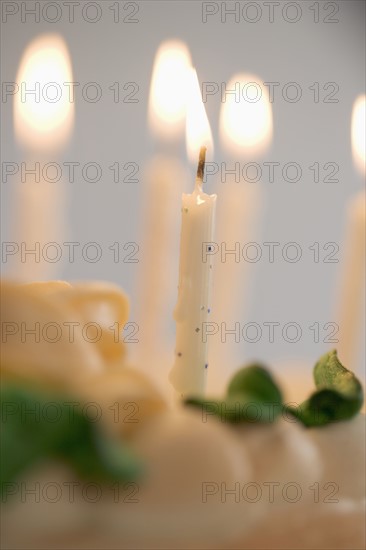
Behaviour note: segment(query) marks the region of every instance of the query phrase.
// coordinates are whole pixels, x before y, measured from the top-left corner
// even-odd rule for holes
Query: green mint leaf
[[[270,374],[263,366],[255,364],[244,368],[237,372],[232,379],[228,387],[226,398],[223,400],[219,400],[199,398],[189,398],[185,400],[185,404],[191,406],[201,409],[203,417],[207,418],[210,415],[218,417],[223,422],[235,423],[248,422],[258,422],[265,423],[272,422],[282,412],[282,395],[278,387]]]
[[[13,384],[3,384],[1,391],[1,478],[1,488],[8,482],[14,481],[21,474],[35,464],[47,458],[60,458],[68,462],[80,476],[89,480],[112,481],[131,481],[139,475],[141,469],[138,461],[120,441],[108,438],[97,423],[91,421],[77,407],[70,407],[69,399]]]
[[[349,419],[356,415],[361,409],[363,402],[363,393],[361,384],[354,374],[345,368],[338,359],[336,350],[332,350],[320,358],[314,368],[313,374],[316,387],[318,391],[314,392],[310,397],[297,408],[287,406],[287,410],[303,423],[307,427],[323,426],[330,423]]]
[[[280,390],[268,370],[263,366],[258,364],[254,364],[241,369],[233,377],[229,384],[227,391],[227,396],[238,395],[245,395],[262,402],[282,403],[282,395]]]

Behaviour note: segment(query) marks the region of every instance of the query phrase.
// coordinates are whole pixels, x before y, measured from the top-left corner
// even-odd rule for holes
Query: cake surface
[[[9,322],[24,320],[41,323],[62,322],[66,319],[81,323],[98,321],[102,336],[98,342],[84,342],[76,332],[75,345],[61,338],[52,352],[50,346],[21,341],[21,335],[6,340],[2,362],[3,387],[20,388],[24,397],[34,392],[42,398],[39,418],[34,421],[34,410],[20,416],[22,402],[4,401],[2,412],[8,431],[17,417],[35,430],[42,431],[44,416],[56,434],[59,424],[48,417],[51,405],[73,403],[85,422],[80,429],[90,429],[92,440],[86,459],[77,451],[70,453],[69,435],[63,432],[63,446],[60,450],[54,442],[13,478],[3,481],[2,524],[3,547],[8,549],[113,548],[209,548],[278,549],[282,548],[317,549],[356,549],[364,547],[365,477],[365,416],[359,413],[351,419],[320,427],[305,428],[294,416],[280,413],[274,422],[233,422],[227,417],[213,414],[214,408],[204,410],[178,401],[173,404],[157,390],[153,379],[127,363],[125,343],[109,340],[108,327],[116,321],[127,322],[128,300],[118,288],[106,285],[71,286],[55,282],[47,285],[2,285],[2,313]],[[92,460],[94,451],[103,458],[97,476]],[[113,455],[121,450],[121,464],[114,470]],[[70,434],[76,428],[74,417],[69,426]]]

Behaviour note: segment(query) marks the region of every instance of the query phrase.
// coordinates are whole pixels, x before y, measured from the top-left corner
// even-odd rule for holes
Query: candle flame
[[[16,81],[18,87],[14,101],[14,122],[16,135],[20,143],[29,149],[35,151],[53,151],[61,148],[68,140],[72,131],[74,116],[74,103],[70,101],[69,90],[64,84],[72,82],[72,73],[71,62],[67,46],[62,37],[56,34],[47,34],[38,37],[29,44],[22,57],[18,71]]]
[[[213,158],[213,141],[211,129],[203,103],[197,74],[195,69],[191,68],[189,72],[187,86],[187,100],[186,123],[186,143],[188,158],[192,164],[196,164],[200,153],[201,147],[206,147],[210,158]]]
[[[361,173],[365,173],[365,146],[366,148],[365,137],[366,130],[365,125],[365,106],[366,96],[361,94],[355,101],[353,106],[351,130],[351,134],[352,148],[354,161]]]
[[[149,98],[149,124],[153,131],[164,138],[168,138],[175,137],[183,131],[186,105],[186,89],[187,73],[191,65],[191,59],[189,51],[187,47],[183,42],[177,41],[168,41],[161,44],[156,54],[155,58]]]
[[[271,140],[273,131],[272,111],[267,89],[260,78],[254,75],[244,74],[237,74],[231,79],[226,88],[227,93],[223,95],[223,100],[220,117],[220,135],[223,146],[230,152],[236,154],[243,153],[243,149],[251,155],[257,155],[263,152],[268,146]]]

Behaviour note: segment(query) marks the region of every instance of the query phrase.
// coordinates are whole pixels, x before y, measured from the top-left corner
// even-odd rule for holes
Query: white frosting
[[[3,520],[7,527],[6,547],[58,548],[61,540],[66,548],[65,538],[73,548],[91,547],[96,548],[195,548],[202,547],[254,549],[273,548],[362,548],[364,502],[359,497],[357,482],[361,475],[361,453],[364,418],[360,416],[352,421],[313,431],[304,429],[297,424],[281,420],[273,425],[253,425],[229,426],[214,420],[203,422],[200,413],[186,409],[163,412],[136,433],[132,444],[147,464],[146,477],[137,485],[126,486],[117,496],[110,486],[103,488],[101,497],[95,505],[81,496],[82,481],[75,491],[75,500],[71,505],[65,488],[59,502],[51,504],[42,499],[37,503],[30,497],[22,504],[19,494],[14,496],[12,504],[6,508]],[[59,466],[35,470],[26,478],[27,488],[39,482],[42,489],[49,482],[56,482],[62,487],[74,480],[72,472]],[[354,477],[356,481],[346,500],[344,491],[334,495],[340,502],[328,502],[331,492],[325,481],[337,482],[342,488],[342,479],[348,482]],[[267,489],[270,482],[276,482],[273,502],[269,502]],[[254,492],[249,487],[260,487],[262,492],[259,502],[252,502]],[[301,497],[293,503],[294,492],[288,484],[301,487]],[[209,493],[204,503],[202,488],[204,482],[210,482]],[[319,485],[320,502],[315,502],[315,483]],[[287,484],[289,491],[282,491]]]
[[[137,435],[134,446],[147,464],[146,479],[142,482],[138,496],[139,503],[117,505],[110,500],[102,504],[101,513],[108,530],[122,538],[126,535],[137,544],[159,547],[195,548],[202,543],[224,545],[230,536],[246,532],[251,522],[249,506],[244,503],[237,504],[234,498],[227,498],[225,503],[221,501],[221,484],[230,489],[234,488],[236,483],[242,485],[251,480],[252,473],[250,464],[234,435],[217,421],[203,422],[199,413],[184,409],[166,413],[149,425]],[[217,490],[217,494],[205,496],[207,491]]]
[[[93,488],[85,493],[88,482],[76,479],[72,471],[58,463],[40,464],[7,489],[14,493],[2,510],[3,542],[6,548],[101,548],[239,548],[243,549],[286,548],[340,549],[362,548],[364,544],[363,521],[365,485],[365,417],[359,414],[354,420],[305,431],[297,422],[282,419],[271,425],[228,425],[211,418],[206,423],[199,411],[177,406],[171,411],[145,375],[120,365],[125,350],[122,342],[114,346],[108,336],[94,347],[79,336],[74,343],[65,337],[56,344],[36,344],[29,338],[23,346],[19,335],[5,345],[4,358],[7,374],[65,388],[82,402],[96,401],[103,410],[103,428],[115,436],[125,438],[146,465],[145,477],[116,495],[115,487],[98,485],[102,493],[93,504]],[[105,335],[109,324],[116,318],[121,324],[127,319],[128,307],[126,297],[113,287],[100,285],[70,288],[59,282],[21,287],[3,283],[2,311],[7,321],[35,323],[73,321],[81,323],[98,319]],[[134,413],[128,407],[132,402],[137,408],[138,423],[114,422],[115,403],[124,413]],[[289,386],[304,390],[304,384],[294,375]],[[300,394],[289,394],[291,399],[302,398]],[[74,481],[73,498],[69,493]]]
[[[336,483],[339,487],[338,498],[359,499],[364,498],[366,493],[365,476],[366,452],[365,415],[360,414],[350,421],[336,423],[323,428],[313,429],[309,430],[309,437],[312,439],[319,450],[324,466],[324,474],[321,479],[323,483],[331,482]]]

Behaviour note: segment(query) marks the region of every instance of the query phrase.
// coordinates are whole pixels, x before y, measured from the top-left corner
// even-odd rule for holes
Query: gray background
[[[280,99],[273,104],[274,133],[272,146],[260,161],[298,162],[304,171],[299,183],[287,183],[279,176],[272,185],[265,180],[260,183],[265,198],[258,241],[298,242],[303,248],[304,258],[294,265],[280,260],[270,264],[265,260],[248,265],[253,285],[250,290],[250,299],[241,305],[241,322],[296,321],[303,327],[304,337],[296,344],[290,344],[279,338],[271,345],[265,337],[257,344],[240,344],[236,354],[244,360],[256,357],[275,364],[295,358],[311,363],[330,346],[324,342],[314,343],[308,327],[315,322],[333,321],[340,264],[314,263],[308,247],[314,242],[325,243],[331,241],[339,243],[341,259],[345,206],[348,199],[362,188],[362,177],[353,164],[350,137],[350,124],[353,101],[365,90],[365,5],[363,1],[337,1],[339,23],[324,23],[323,18],[332,10],[319,1],[321,22],[314,24],[313,2],[301,1],[302,17],[297,23],[287,23],[280,14],[285,1],[276,9],[274,23],[268,23],[268,12],[262,2],[256,2],[264,11],[258,23],[234,22],[230,16],[224,25],[218,14],[203,25],[201,18],[202,3],[198,1],[139,1],[138,24],[113,23],[110,7],[114,2],[99,2],[103,12],[101,20],[93,25],[84,21],[76,8],[74,24],[68,21],[66,8],[59,23],[33,22],[30,18],[23,24],[17,15],[2,23],[1,52],[1,75],[3,81],[14,81],[23,50],[38,33],[59,31],[67,42],[72,59],[74,80],[82,83],[97,81],[103,88],[103,98],[97,103],[87,103],[77,94],[75,127],[72,140],[58,161],[98,162],[103,168],[103,179],[96,183],[79,181],[64,184],[68,202],[67,212],[68,240],[83,242],[97,241],[107,249],[114,242],[139,241],[144,182],[115,184],[108,168],[114,161],[139,163],[141,173],[149,158],[158,147],[148,130],[146,121],[150,80],[155,52],[162,41],[171,38],[181,39],[187,43],[201,81],[227,82],[235,73],[245,71],[259,75],[265,81],[298,82],[304,94],[297,104]],[[69,279],[104,279],[120,283],[131,296],[133,318],[138,264],[113,263],[111,255],[106,252],[102,260],[94,264],[79,260],[72,264],[65,262],[57,264],[53,277]],[[25,154],[15,141],[12,122],[12,102],[1,105],[2,161],[21,161]],[[14,222],[17,216],[13,183],[2,184],[2,240],[14,240]],[[133,81],[139,84],[138,104],[114,103],[108,87],[117,81],[122,84]],[[215,161],[226,161],[218,135],[220,100],[218,95],[208,99],[206,106],[215,142]],[[314,183],[309,166],[315,163],[335,162],[339,164],[339,183]],[[309,87],[314,83],[338,83],[337,103],[315,103]],[[206,191],[218,193],[218,201],[225,186],[217,181],[209,180]],[[9,261],[2,267],[5,275],[13,275],[17,265]],[[186,163],[183,139],[175,148]],[[363,363],[364,353],[360,348],[359,364]],[[245,152],[239,162],[247,162]]]

